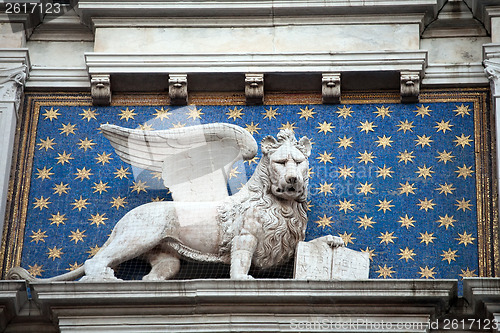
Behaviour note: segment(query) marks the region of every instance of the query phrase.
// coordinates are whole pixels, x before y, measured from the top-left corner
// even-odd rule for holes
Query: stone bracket
[[[91,75],[91,93],[93,105],[100,106],[107,106],[111,104],[111,91],[110,74],[97,74],[95,75]]]
[[[170,74],[168,82],[169,89],[170,105],[187,105],[188,101],[188,89],[187,74]]]
[[[400,83],[401,103],[418,103],[419,99],[420,87],[420,72],[416,72],[400,71]]]
[[[342,75],[339,73],[323,73],[322,76],[322,102],[325,104],[340,104],[341,89],[340,76]]]
[[[259,105],[263,104],[264,98],[264,74],[245,74],[245,89],[246,103],[249,105]]]

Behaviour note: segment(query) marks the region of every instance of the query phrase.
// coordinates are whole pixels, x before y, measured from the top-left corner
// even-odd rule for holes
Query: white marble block
[[[345,247],[339,247],[333,248],[325,242],[299,242],[297,248],[295,260],[294,279],[309,280],[359,280],[368,279],[369,275],[369,254],[352,250]]]

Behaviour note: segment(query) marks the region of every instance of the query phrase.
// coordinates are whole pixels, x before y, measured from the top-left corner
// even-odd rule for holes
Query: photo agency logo
[[[0,0],[0,15],[6,15],[11,27],[13,33],[19,32],[23,30],[31,30],[41,23],[50,21],[56,19],[72,10],[78,1],[66,0]]]

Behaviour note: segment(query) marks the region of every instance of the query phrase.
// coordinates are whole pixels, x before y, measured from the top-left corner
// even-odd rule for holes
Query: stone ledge
[[[25,85],[26,89],[33,90],[58,89],[90,90],[90,81],[86,69],[82,68],[45,67],[37,67],[33,66],[30,75],[30,76]]]

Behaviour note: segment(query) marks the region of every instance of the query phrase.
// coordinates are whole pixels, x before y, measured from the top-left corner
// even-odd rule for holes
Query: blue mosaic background
[[[64,273],[81,265],[104,243],[116,222],[130,209],[153,200],[171,200],[158,175],[135,169],[121,161],[109,143],[99,131],[99,124],[108,123],[131,128],[160,129],[214,122],[228,122],[247,128],[258,142],[266,135],[275,135],[282,128],[291,128],[299,136],[307,136],[314,142],[310,162],[310,205],[307,241],[326,234],[340,235],[351,249],[369,252],[371,256],[370,278],[446,278],[459,279],[464,276],[476,276],[478,271],[477,228],[473,103],[430,103],[422,104],[284,105],[262,106],[120,106],[106,107],[42,106],[40,110],[22,260],[22,266],[38,277],[48,277]],[[236,164],[230,178],[231,188],[238,188],[255,169],[257,161]]]

